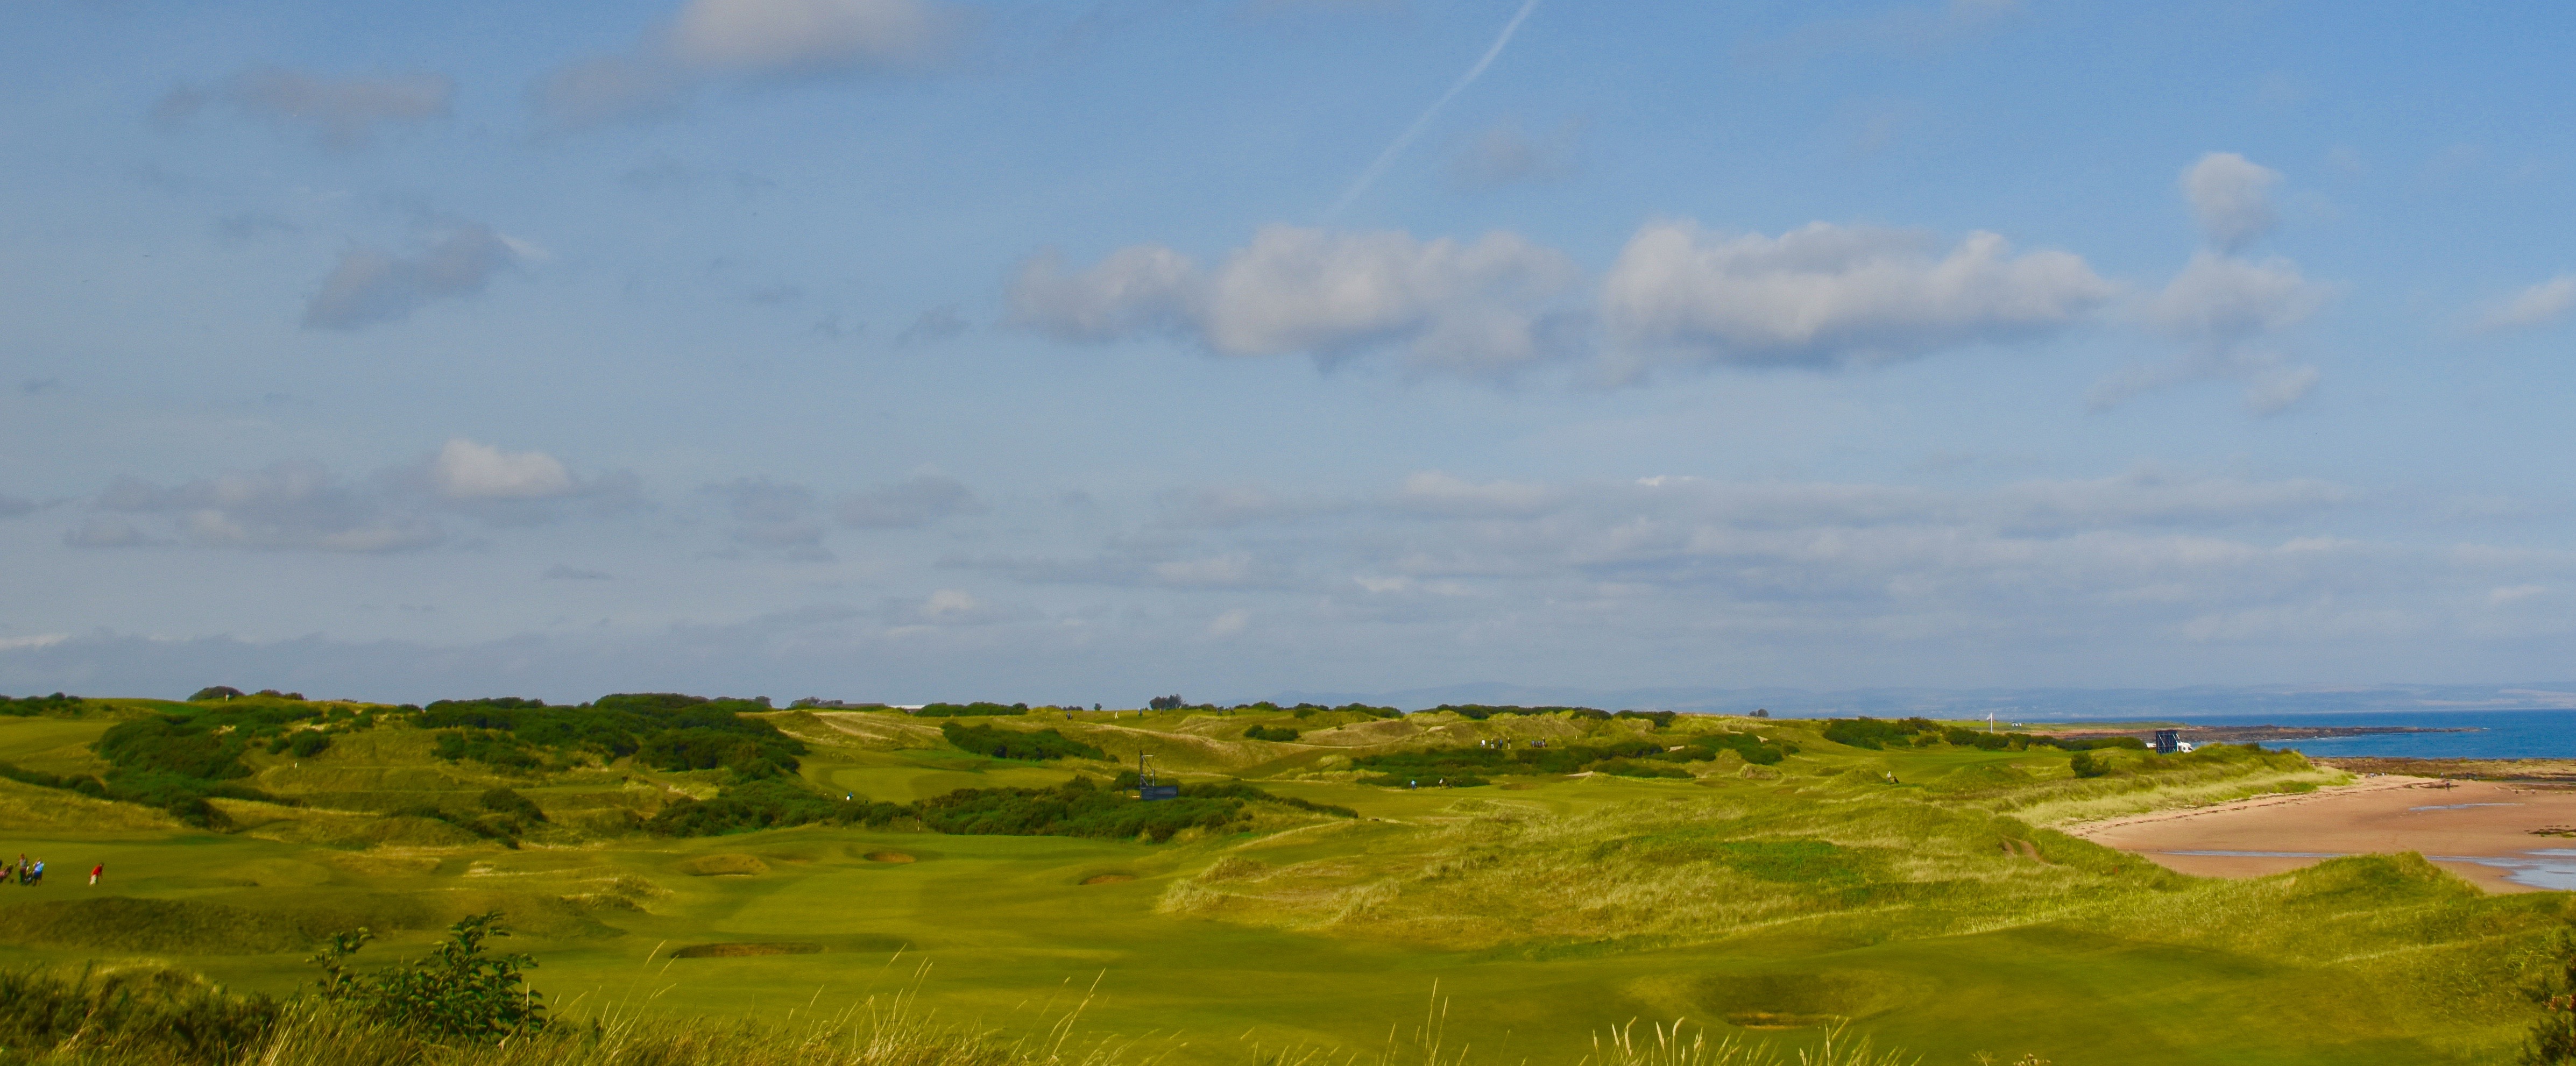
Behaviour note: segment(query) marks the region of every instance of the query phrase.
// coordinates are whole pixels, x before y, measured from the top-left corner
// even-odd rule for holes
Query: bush
[[[713,800],[682,800],[665,807],[643,825],[647,831],[659,835],[684,837],[705,836],[816,823],[880,826],[917,814],[912,807],[880,802],[830,799],[800,786],[793,779],[781,777],[748,781],[724,787]]]
[[[399,967],[366,974],[351,972],[347,961],[374,936],[365,928],[333,935],[327,947],[309,960],[325,971],[318,988],[322,997],[382,1022],[427,1035],[478,1040],[539,1031],[547,1026],[542,994],[525,987],[523,972],[537,965],[527,954],[487,955],[484,944],[487,938],[509,936],[498,910],[462,919],[449,927],[446,938],[432,954]]]
[[[1122,839],[1143,836],[1159,844],[1186,828],[1219,829],[1249,819],[1244,799],[1185,795],[1177,799],[1146,802],[1101,789],[1088,777],[1079,777],[1056,789],[965,789],[923,801],[919,806],[923,825],[941,833],[976,835],[1046,835]]]
[[[537,804],[511,789],[503,786],[485,791],[479,798],[479,805],[490,811],[523,819],[528,822],[543,823],[548,821],[547,817]]]
[[[1500,715],[1543,715],[1565,713],[1584,718],[1605,721],[1614,717],[1608,712],[1593,708],[1560,706],[1460,705],[1443,704],[1425,713],[1448,712],[1473,720],[1483,720]]]
[[[765,699],[714,699],[671,693],[636,693],[607,695],[588,705],[549,707],[540,700],[507,697],[462,701],[436,701],[411,716],[423,728],[455,730],[439,738],[436,755],[449,761],[470,760],[501,769],[536,770],[552,761],[569,764],[585,756],[605,762],[632,755],[645,765],[668,770],[728,768],[752,777],[794,770],[806,747],[762,719],[746,716],[771,709]]]
[[[201,689],[187,698],[189,702],[199,702],[222,701],[245,696],[243,691],[230,686],[217,685]]]
[[[1158,711],[1165,710],[1176,710],[1187,706],[1185,698],[1178,694],[1154,697],[1148,701],[1149,709]]]
[[[1246,739],[1251,740],[1277,742],[1292,742],[1298,739],[1300,732],[1294,728],[1262,726],[1257,725],[1247,730],[1242,736]]]
[[[2070,769],[2077,778],[2095,778],[2103,776],[2110,772],[2110,766],[2107,760],[2096,760],[2088,751],[2078,751],[2070,758]]]
[[[942,724],[942,734],[952,745],[969,752],[993,758],[1034,761],[1044,761],[1068,758],[1107,759],[1106,753],[1096,746],[1066,737],[1057,729],[1031,731],[1009,730],[989,725],[965,726],[951,720]]]
[[[1005,705],[989,702],[977,701],[963,704],[935,703],[927,704],[913,713],[918,717],[970,717],[1015,716],[1028,714],[1028,706],[1024,703]]]
[[[1168,840],[1173,833],[1194,826],[1218,828],[1249,819],[1248,804],[1267,804],[1336,817],[1357,817],[1351,809],[1278,796],[1241,782],[1182,785],[1179,799],[1148,802],[1133,799],[1114,789],[1134,787],[1135,774],[1124,773],[1108,791],[1086,776],[1054,789],[965,789],[905,806],[878,801],[837,800],[810,792],[787,779],[756,781],[725,788],[715,799],[672,803],[645,824],[648,831],[667,836],[704,836],[813,823],[882,826],[913,818],[934,832],[964,835],[1041,835]]]
[[[1663,756],[1665,745],[1639,738],[1600,745],[1571,745],[1541,748],[1446,748],[1365,755],[1353,759],[1354,769],[1377,772],[1380,776],[1364,779],[1364,783],[1400,786],[1412,781],[1433,781],[1446,778],[1453,787],[1470,778],[1482,785],[1485,775],[1498,773],[1557,774],[1581,772],[1607,760]]]
[[[0,715],[27,717],[42,715],[76,715],[83,709],[84,701],[79,697],[57,692],[47,696],[31,696],[22,698],[0,697]]]

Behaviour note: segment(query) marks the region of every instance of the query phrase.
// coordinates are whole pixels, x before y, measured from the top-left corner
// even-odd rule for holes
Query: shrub
[[[76,715],[83,709],[84,701],[79,697],[57,692],[47,696],[31,696],[22,698],[0,697],[0,715],[27,717],[42,715]]]
[[[964,704],[936,703],[927,704],[914,713],[917,717],[977,717],[1026,715],[1029,707],[1024,703],[1005,705],[989,702],[978,701]]]
[[[67,977],[31,969],[0,970],[0,1042],[10,1062],[55,1061],[43,1049],[79,1054],[79,1061],[212,1064],[242,1061],[272,1032],[283,1012],[282,1005],[266,997],[239,998],[227,995],[190,973],[150,967]]]
[[[221,701],[245,696],[243,691],[230,686],[217,685],[201,689],[187,698],[189,702],[198,702]]]
[[[1571,745],[1542,748],[1446,748],[1365,755],[1353,759],[1354,769],[1376,772],[1379,776],[1364,779],[1362,783],[1401,786],[1413,781],[1430,782],[1445,778],[1454,788],[1469,780],[1484,785],[1487,773],[1559,774],[1581,772],[1607,760],[1657,757],[1665,754],[1665,746],[1649,740],[1635,739],[1596,745]]]
[[[2110,772],[2110,766],[2106,759],[2098,761],[2088,752],[2079,750],[2070,758],[2070,769],[2077,778],[2095,778],[2103,776]]]
[[[1142,836],[1160,843],[1186,828],[1220,829],[1249,818],[1242,798],[1183,795],[1178,799],[1144,802],[1101,788],[1088,777],[1080,777],[1055,789],[965,789],[923,801],[919,806],[923,825],[941,833],[980,835],[1046,835],[1121,839]]]
[[[451,761],[472,760],[501,769],[534,770],[554,761],[571,763],[584,755],[604,762],[633,755],[645,765],[668,770],[728,768],[752,777],[794,770],[805,746],[752,714],[770,710],[767,699],[714,699],[671,693],[635,693],[606,695],[589,705],[550,707],[539,700],[510,697],[434,702],[411,717],[419,727],[455,730],[438,738],[437,756]]]
[[[1609,720],[1613,716],[1608,712],[1593,708],[1560,706],[1460,705],[1443,704],[1426,713],[1449,712],[1474,720],[1484,720],[1497,715],[1544,715],[1562,713],[1595,720]]]
[[[643,826],[650,833],[667,836],[705,836],[816,823],[880,826],[917,814],[912,807],[880,802],[833,799],[810,791],[789,778],[780,777],[741,782],[724,788],[711,800],[682,800],[665,807]]]
[[[498,910],[464,918],[449,927],[446,938],[431,955],[392,969],[362,974],[349,970],[347,961],[374,936],[365,928],[333,935],[324,950],[309,960],[325,971],[318,984],[321,997],[394,1026],[428,1035],[477,1040],[541,1031],[547,1025],[542,994],[525,987],[523,972],[537,965],[526,954],[488,955],[485,939],[509,935]]]
[[[530,822],[541,823],[548,821],[547,817],[539,806],[524,796],[507,787],[498,787],[485,791],[479,798],[479,805],[490,811],[523,819]]]
[[[1106,753],[1096,746],[1066,737],[1057,729],[1030,731],[1010,730],[988,725],[965,726],[951,720],[942,724],[942,734],[952,745],[969,752],[993,758],[1035,761],[1044,761],[1068,758],[1106,759]]]
[[[1244,739],[1277,742],[1292,742],[1298,739],[1300,732],[1296,729],[1283,726],[1275,727],[1257,725],[1247,730],[1243,735]]]

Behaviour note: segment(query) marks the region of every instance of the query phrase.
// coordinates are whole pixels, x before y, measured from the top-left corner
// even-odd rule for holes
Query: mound
[[[820,944],[802,942],[758,942],[754,943],[714,943],[685,946],[671,953],[673,958],[722,958],[812,954],[824,951]]]
[[[108,897],[70,901],[51,901],[0,908],[0,940],[23,945],[191,955],[256,955],[301,950],[316,938],[296,920],[285,916],[202,902]]]
[[[87,833],[119,831],[162,831],[177,828],[179,824],[161,811],[133,804],[105,801],[57,789],[43,788],[0,778],[0,824],[19,831],[65,831]]]
[[[1821,971],[1713,976],[1696,981],[1695,999],[1734,1026],[1762,1029],[1801,1028],[1857,1019],[1895,1009],[1926,996],[1933,991],[1921,977],[1869,970],[1825,970]]]
[[[902,852],[886,850],[870,852],[864,856],[867,861],[890,864],[908,864],[918,861],[915,856]]]
[[[736,876],[766,873],[771,868],[759,858],[745,854],[719,854],[699,857],[679,863],[676,867],[680,872],[694,876]]]
[[[1943,775],[1934,782],[1932,787],[1945,792],[1962,793],[2021,787],[2030,784],[2034,780],[2030,774],[2016,767],[1987,764],[1965,766]]]

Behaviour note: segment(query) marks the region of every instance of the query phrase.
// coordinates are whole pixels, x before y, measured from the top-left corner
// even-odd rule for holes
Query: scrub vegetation
[[[378,1048],[384,1061],[1034,1063],[1590,1062],[1690,1066],[1831,1053],[1850,1063],[1860,1036],[1928,1062],[2180,1063],[2489,1062],[2513,1058],[2536,1017],[2565,1022],[2565,895],[2488,896],[2415,856],[2361,856],[2244,882],[2188,878],[2057,831],[2069,822],[2333,785],[2345,778],[2291,753],[2223,745],[2174,756],[1919,720],[1804,721],[1483,706],[1395,716],[1361,705],[1098,711],[988,704],[1007,713],[914,714],[883,707],[627,693],[568,708],[508,697],[397,707],[232,692],[190,702],[42,697],[38,711],[0,716],[0,828],[55,870],[43,888],[0,887],[0,941],[22,968],[0,977],[1,1059],[73,1062],[333,1061],[332,1049]],[[385,1003],[433,987],[516,988],[520,1014],[440,1036]],[[317,997],[315,955],[376,984]],[[1095,980],[1081,1029],[1136,1038],[1083,1043],[1060,1024]],[[511,952],[456,947],[459,934],[505,927]],[[1179,797],[1134,799],[1139,758]],[[422,979],[465,960],[475,981]],[[108,874],[96,890],[69,876],[99,862]]]

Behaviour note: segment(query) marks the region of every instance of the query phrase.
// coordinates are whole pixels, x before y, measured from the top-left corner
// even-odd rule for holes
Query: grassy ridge
[[[934,958],[942,977],[923,1005],[1009,1034],[1045,1031],[1030,1005],[1105,973],[1094,1018],[1110,1032],[1193,1032],[1176,1064],[1242,1057],[1237,1035],[1264,1047],[1367,1048],[1383,1041],[1390,1003],[1418,1001],[1435,979],[1481,1049],[1510,1031],[1509,1056],[1576,1061],[1603,1018],[1680,1017],[1719,1036],[1755,1030],[1809,1051],[1834,1018],[1949,1062],[1978,1050],[2089,1063],[2471,1061],[2510,1045],[2530,1009],[2516,992],[2532,953],[2567,916],[2560,896],[2487,897],[2420,861],[2367,857],[2246,883],[2188,879],[2049,830],[2068,820],[2332,783],[2297,755],[2224,748],[2182,757],[2103,749],[2100,777],[2077,777],[2068,751],[1952,743],[1944,730],[1869,749],[1829,740],[1825,723],[1543,714],[1343,716],[1337,711],[1102,713],[1045,710],[941,724],[887,711],[749,711],[802,746],[794,773],[753,778],[724,767],[666,770],[632,755],[517,769],[435,756],[435,729],[386,712],[309,757],[245,745],[242,782],[295,805],[219,799],[233,832],[180,832],[164,820],[117,835],[58,822],[1,821],[64,871],[106,860],[109,898],[229,907],[239,928],[309,936],[314,915],[376,929],[400,953],[460,914],[506,910],[558,1000],[630,983],[648,958],[671,995],[639,1009],[652,1017],[741,1013],[878,987],[890,953]],[[946,742],[940,724],[1077,741],[1123,760],[1144,749],[1228,817],[1170,829],[1113,824],[1114,836],[941,834],[920,813],[938,809],[989,830],[1181,809],[1067,787],[1115,762],[1005,759]],[[68,886],[0,895],[0,939],[36,961],[160,954],[238,987],[282,992],[300,980],[297,949],[229,955],[135,947],[215,941],[113,938],[206,926],[138,911],[99,929],[63,919],[12,926],[20,908],[73,895]],[[1467,755],[1493,786],[1469,791],[1376,787],[1365,760],[1527,750],[1531,741],[1607,754],[1571,767]],[[0,719],[0,754],[50,774],[105,772],[72,719]],[[802,824],[748,819],[721,836],[655,835],[654,819],[773,803],[827,812]],[[504,814],[481,798],[503,786],[523,800],[521,851],[458,824]],[[1670,769],[1674,777],[1619,777],[1606,762]],[[1297,741],[1245,740],[1250,728],[1297,730]]]

